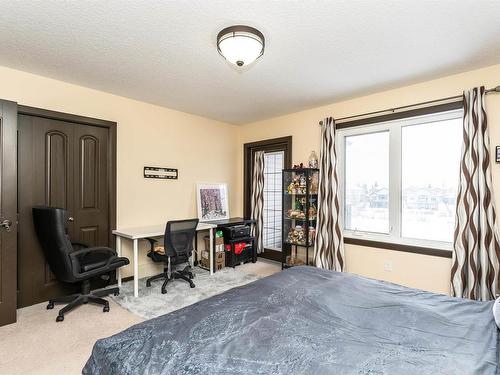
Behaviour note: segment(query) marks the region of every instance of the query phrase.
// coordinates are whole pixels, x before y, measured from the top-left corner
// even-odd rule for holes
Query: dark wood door
[[[72,228],[72,238],[91,246],[109,246],[109,207],[108,184],[108,128],[80,125],[76,125],[74,129],[74,148],[73,169],[77,175],[73,178],[74,188],[74,205],[70,212],[74,219],[70,224]]]
[[[86,243],[90,246],[109,246],[108,145],[108,129],[29,115],[22,114],[18,116],[19,130],[18,144],[19,150],[19,256],[18,276],[19,307],[27,306],[62,295],[76,292],[77,286],[58,283],[46,262],[34,232],[31,209],[36,205],[43,205],[66,208],[72,220],[68,222],[68,233],[72,240]]]
[[[17,246],[17,167],[16,159],[17,157],[16,143],[17,123],[17,107],[16,103],[4,101],[0,101],[0,226],[0,326],[11,323],[16,322],[16,307],[17,301],[16,292],[17,282],[16,278],[17,256],[16,252]]]

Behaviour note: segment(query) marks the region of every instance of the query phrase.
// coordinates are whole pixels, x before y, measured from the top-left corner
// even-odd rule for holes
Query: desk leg
[[[134,261],[133,259],[134,265],[133,263],[134,271],[134,297],[138,297],[138,281],[139,277],[138,264],[138,240],[134,238],[133,243],[133,255]]]
[[[191,258],[190,265],[193,267],[197,265],[198,253],[197,247],[198,235],[198,231],[195,231],[193,251],[191,254]]]
[[[121,244],[121,238],[120,236],[116,236],[116,248],[117,256],[120,257],[121,257],[122,253]],[[118,287],[121,288],[122,284],[121,267],[116,270],[117,282]]]
[[[214,274],[214,250],[214,234],[213,236],[214,231],[215,230],[211,229],[209,231],[209,245],[210,249],[209,254],[210,272],[210,276]]]

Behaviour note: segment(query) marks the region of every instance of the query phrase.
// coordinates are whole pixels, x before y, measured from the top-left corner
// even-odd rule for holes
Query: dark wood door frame
[[[292,136],[283,137],[258,141],[244,144],[244,217],[251,217],[251,188],[252,182],[253,156],[256,151],[263,151],[267,152],[280,151],[284,150],[284,168],[291,168],[292,158]],[[264,253],[258,255],[277,261],[281,261],[281,255],[273,253],[280,253],[276,251],[264,251]]]
[[[109,186],[108,185],[109,207],[109,246],[114,248],[112,230],[116,229],[116,208],[117,204],[116,197],[116,178],[117,174],[116,170],[117,158],[117,123],[115,122],[77,115],[60,112],[22,105],[18,105],[18,114],[22,114],[27,115],[62,121],[78,124],[87,125],[105,128],[109,129],[108,146],[108,160],[112,161],[108,166]]]
[[[17,105],[15,102],[0,100],[0,160],[1,164],[0,173],[1,180],[0,189],[0,221],[5,221],[5,225],[0,228],[0,326],[7,324],[14,323],[16,319],[17,293],[16,295],[17,267],[17,165],[16,161],[17,157],[16,131],[17,127]]]

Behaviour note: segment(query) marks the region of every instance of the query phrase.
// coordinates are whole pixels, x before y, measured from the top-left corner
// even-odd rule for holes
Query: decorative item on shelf
[[[294,176],[292,180],[288,186],[287,189],[288,194],[305,194],[306,192],[305,177],[302,175],[298,176]]]
[[[309,192],[311,195],[316,194],[318,193],[319,179],[319,172],[315,172],[317,173],[312,173],[309,177],[310,186],[309,191]]]
[[[293,169],[302,169],[304,168],[304,164],[303,163],[299,163],[301,164],[295,165],[294,164]]]
[[[310,245],[314,245],[316,233],[316,228],[312,226],[309,227],[308,235],[309,239],[309,243]]]
[[[291,209],[287,211],[288,218],[293,219],[303,219],[305,218],[305,214],[303,211],[295,209],[293,210],[291,210]]]
[[[301,174],[299,180],[300,181],[299,184],[300,188],[304,189],[305,191],[306,185],[306,178],[304,174]]]
[[[289,232],[288,235],[287,241],[291,243],[298,244],[304,244],[305,242],[305,236],[304,229],[299,225],[298,225],[294,227],[291,227]]]
[[[295,189],[294,193],[297,194],[301,194],[302,192],[302,188],[300,184],[300,176],[295,176],[293,179],[295,185]]]
[[[291,256],[287,256],[286,260],[286,264],[289,266],[293,266],[304,265],[305,263],[303,260],[298,257],[294,255],[289,255]]]
[[[316,219],[317,209],[313,202],[309,208],[308,215],[310,220],[314,220]]]
[[[318,168],[318,159],[317,155],[313,149],[309,157],[308,165],[309,163],[309,168]]]
[[[302,198],[295,198],[294,202],[293,207],[287,211],[287,214],[288,218],[293,219],[297,219],[304,220],[306,216],[305,212],[306,208],[306,201],[307,201],[305,197],[300,197]]]

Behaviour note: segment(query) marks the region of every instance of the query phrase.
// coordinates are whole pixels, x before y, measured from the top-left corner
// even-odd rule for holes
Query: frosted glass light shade
[[[220,32],[217,38],[217,45],[219,53],[229,62],[238,66],[248,65],[260,57],[264,51],[264,35],[255,29],[247,26],[240,25],[226,28]]]

